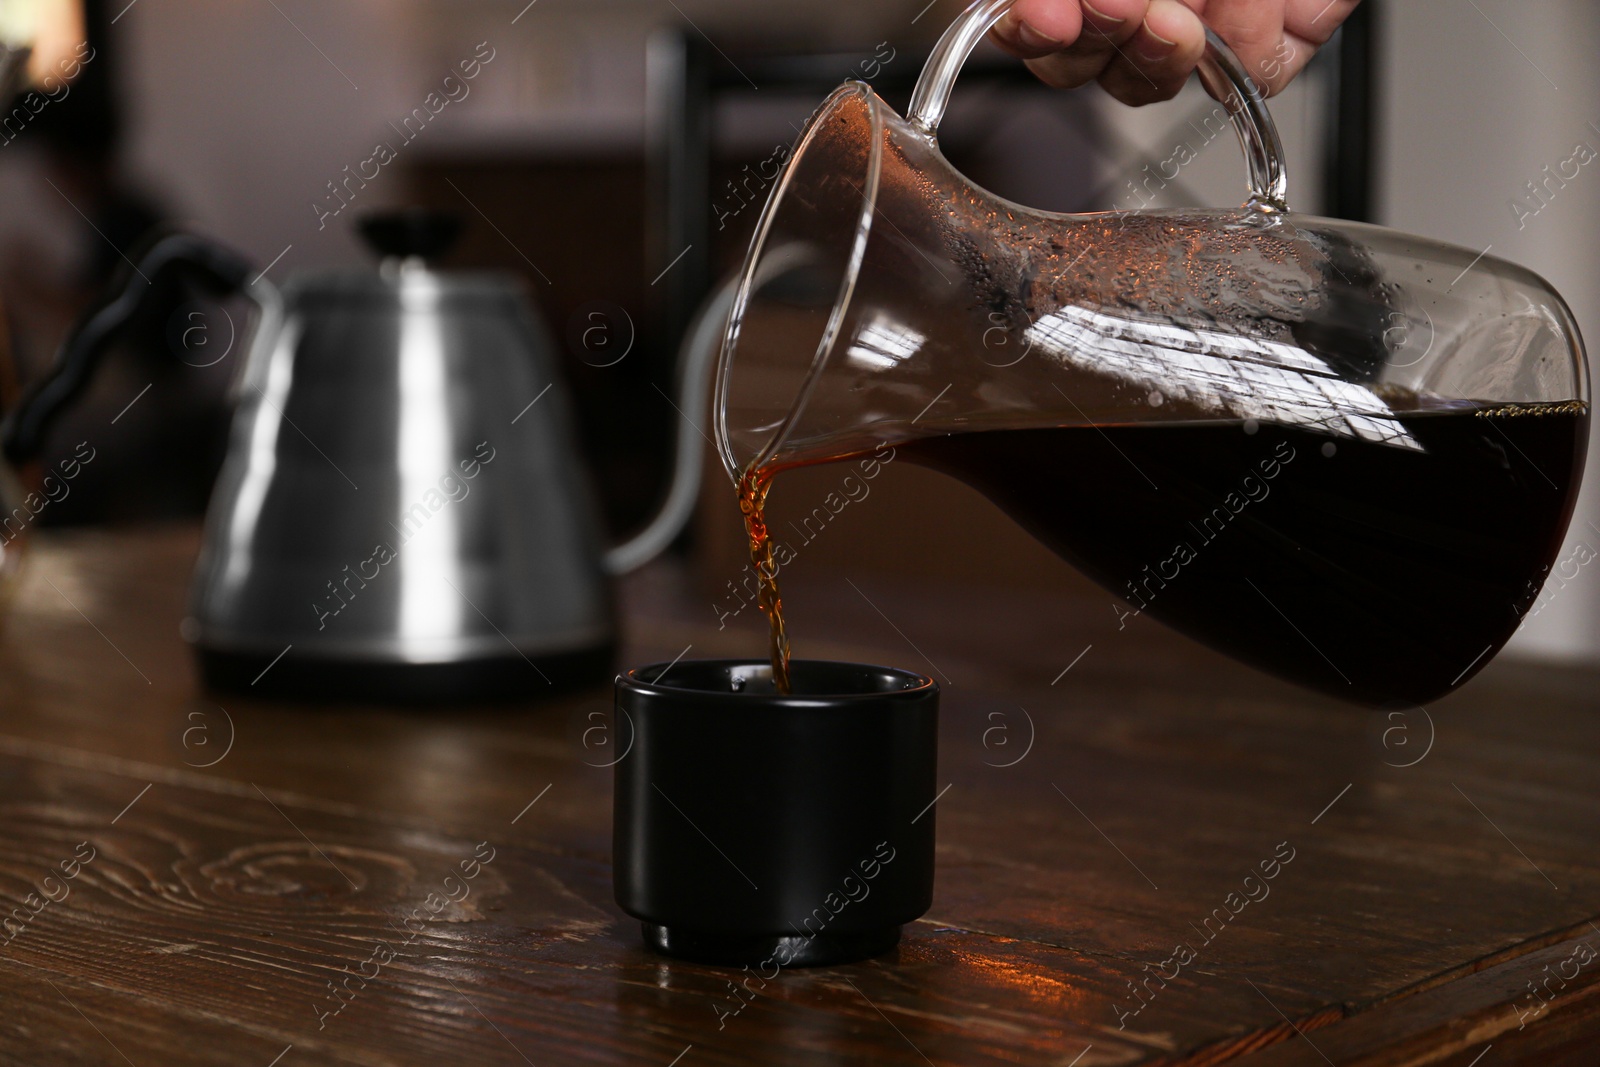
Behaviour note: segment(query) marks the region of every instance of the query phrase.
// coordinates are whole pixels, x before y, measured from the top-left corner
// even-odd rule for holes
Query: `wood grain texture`
[[[786,586],[800,654],[922,666],[944,681],[936,902],[893,955],[851,967],[782,973],[733,1016],[728,972],[649,957],[610,897],[608,751],[583,738],[610,701],[604,690],[536,708],[331,709],[215,699],[199,691],[177,628],[197,537],[183,530],[63,536],[38,544],[0,645],[0,909],[19,907],[82,841],[96,857],[0,951],[0,1063],[263,1063],[357,1063],[742,1063],[1073,1064],[1325,1062],[1301,1033],[1339,1063],[1451,1063],[1493,1041],[1495,1062],[1558,1062],[1600,1034],[1590,966],[1524,1030],[1499,1030],[1519,977],[1567,954],[1600,913],[1600,717],[1593,675],[1499,663],[1424,719],[1350,710],[1261,678],[1150,625],[1119,632],[1095,590],[1039,595],[816,573]],[[683,573],[658,567],[624,588],[628,662],[758,652],[760,631],[741,618],[725,629]],[[398,925],[482,846],[495,849],[460,903],[449,903],[413,937]],[[1176,978],[1170,961],[1181,944],[1194,950]],[[1268,880],[1260,866],[1293,851]],[[369,963],[381,941],[393,960]]]

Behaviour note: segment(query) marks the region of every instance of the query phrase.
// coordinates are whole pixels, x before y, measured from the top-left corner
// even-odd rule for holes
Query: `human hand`
[[[1299,73],[1361,0],[1018,0],[991,34],[1000,46],[1020,58],[1048,85],[1070,89],[1096,80],[1117,99],[1134,106],[1170,99],[1180,90],[1203,56],[1207,24],[1233,48],[1246,72],[1268,96],[1278,92]]]

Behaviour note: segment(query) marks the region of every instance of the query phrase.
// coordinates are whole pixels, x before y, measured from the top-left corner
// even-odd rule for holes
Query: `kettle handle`
[[[1251,196],[1247,206],[1269,211],[1287,211],[1287,184],[1282,143],[1259,87],[1245,71],[1230,47],[1208,27],[1206,31],[1207,46],[1197,71],[1206,89],[1228,109],[1248,163]],[[956,79],[971,52],[1012,6],[1016,0],[976,0],[947,30],[930,55],[915,88],[907,116],[910,124],[928,137],[935,140]]]
[[[250,263],[227,248],[188,234],[176,233],[161,237],[149,245],[120,285],[112,288],[113,295],[81,317],[61,345],[50,373],[28,390],[0,432],[5,457],[15,465],[35,458],[54,419],[86,388],[109,345],[157,289],[156,283],[178,270],[221,298],[244,289],[251,270]]]

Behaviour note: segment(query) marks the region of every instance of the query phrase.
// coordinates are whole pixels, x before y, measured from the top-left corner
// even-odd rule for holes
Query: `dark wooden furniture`
[[[57,535],[36,544],[0,642],[0,897],[11,918],[0,944],[0,1064],[236,1064],[913,1064],[1592,1064],[1600,1023],[1600,695],[1594,675],[1502,662],[1428,715],[1361,712],[1312,698],[1242,669],[1147,624],[1106,636],[1104,594],[1029,596],[854,576],[817,581],[794,624],[801,653],[927,667],[944,681],[936,904],[893,954],[862,964],[758,979],[651,957],[610,897],[608,759],[604,690],[546,707],[438,711],[278,706],[200,694],[178,630],[195,531]],[[629,660],[746,653],[758,645],[743,623],[723,629],[671,568],[646,571],[624,589]]]

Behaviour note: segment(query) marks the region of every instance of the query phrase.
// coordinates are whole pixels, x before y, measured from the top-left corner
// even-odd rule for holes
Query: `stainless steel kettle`
[[[55,403],[29,403],[9,437],[25,452],[51,414],[83,384],[111,337],[137,310],[158,274],[181,271],[217,293],[244,292],[260,309],[252,343],[235,382],[236,407],[228,452],[212,498],[184,631],[212,688],[303,699],[451,702],[540,696],[609,678],[617,631],[608,577],[642,565],[672,541],[692,512],[701,468],[698,433],[680,433],[672,488],[660,514],[637,537],[606,551],[550,340],[517,280],[500,274],[439,271],[427,264],[452,242],[459,225],[452,217],[415,211],[366,218],[360,229],[383,260],[378,270],[325,270],[294,275],[280,292],[236,255],[198,238],[178,234],[154,243],[118,295],[91,317],[65,347],[49,385]],[[717,322],[703,322],[691,338],[680,407],[691,425],[702,424]]]

